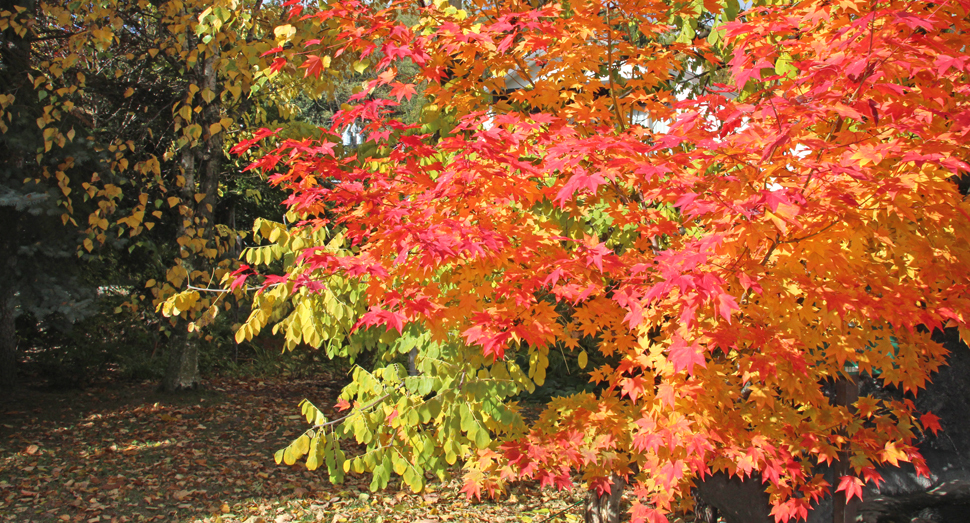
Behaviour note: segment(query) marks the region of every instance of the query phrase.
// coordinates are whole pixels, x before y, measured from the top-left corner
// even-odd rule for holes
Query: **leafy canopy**
[[[968,66],[965,51],[970,1],[867,1],[761,3],[739,17],[735,1],[589,0],[561,3],[474,0],[462,6],[399,0],[389,4],[340,1],[306,14],[291,0],[291,16],[318,20],[322,30],[298,49],[277,48],[279,67],[299,52],[307,75],[321,74],[340,56],[377,69],[318,140],[284,140],[253,164],[290,192],[289,211],[300,223],[264,238],[291,251],[284,273],[267,276],[248,329],[256,330],[284,313],[282,327],[294,341],[373,344],[382,352],[377,369],[358,368],[338,407],[350,412],[332,421],[310,403],[302,407],[313,428],[277,456],[290,464],[307,454],[309,468],[326,465],[335,480],[345,471],[373,471],[375,489],[386,485],[392,471],[418,490],[427,471],[443,474],[448,465],[464,459],[467,494],[495,493],[509,480],[528,478],[567,488],[578,470],[589,487],[609,491],[611,472],[627,477],[635,487],[634,521],[658,522],[686,501],[692,481],[718,469],[743,478],[756,473],[768,483],[776,520],[800,519],[832,487],[812,467],[846,457],[850,472],[835,489],[859,496],[861,484],[881,481],[876,467],[908,462],[927,472],[913,440],[940,427],[932,414],[918,415],[911,401],[868,396],[847,407],[828,398],[825,387],[856,369],[903,391],[917,392],[945,360],[945,350],[929,338],[933,328],[968,328],[968,205],[950,179],[967,168]],[[598,392],[556,398],[530,427],[510,399],[544,381],[551,350],[571,351],[583,367],[594,349],[604,363],[587,371]],[[407,125],[392,117],[392,108],[421,88],[428,99],[424,125]],[[356,121],[368,141],[351,155],[335,149],[341,129]],[[409,377],[394,355],[417,347],[417,375]],[[368,452],[348,459],[337,443],[352,435]],[[402,13],[419,15],[418,23],[401,23]],[[416,74],[403,75],[402,63],[417,65]],[[354,314],[338,326],[332,317]]]
[[[49,213],[63,223],[68,234],[81,233],[80,247],[68,246],[82,260],[122,258],[125,271],[117,270],[106,284],[126,286],[137,279],[129,308],[139,309],[144,301],[157,303],[166,315],[190,320],[192,330],[209,324],[226,303],[226,292],[215,298],[190,292],[163,306],[163,302],[188,286],[206,287],[239,265],[232,259],[241,248],[237,241],[235,200],[260,201],[260,193],[245,186],[263,183],[246,179],[226,159],[231,142],[248,128],[281,121],[290,124],[297,110],[292,101],[300,94],[317,97],[327,84],[319,81],[281,82],[266,51],[285,41],[302,45],[302,34],[312,33],[313,20],[282,30],[274,26],[281,20],[280,6],[248,1],[53,1],[16,3],[0,8],[0,30],[21,48],[0,63],[10,78],[0,93],[0,133],[4,142],[22,141],[28,165],[40,166],[25,171],[14,157],[9,163],[15,173],[8,184],[16,190],[42,185],[52,188]],[[37,106],[28,122],[17,122],[18,114],[26,106]],[[116,253],[97,248],[102,245],[114,246]],[[16,126],[28,125],[27,134]]]

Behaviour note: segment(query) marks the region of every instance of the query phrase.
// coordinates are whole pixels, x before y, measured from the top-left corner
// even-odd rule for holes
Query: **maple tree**
[[[851,499],[881,481],[878,467],[908,462],[927,472],[914,440],[941,428],[934,414],[915,412],[912,400],[864,396],[846,406],[825,393],[832,383],[851,380],[855,369],[905,393],[917,393],[946,358],[945,350],[929,338],[936,328],[968,329],[968,206],[952,179],[967,169],[969,1],[761,2],[739,16],[737,2],[637,0],[568,2],[472,1],[461,6],[400,0],[384,6],[343,0],[306,14],[295,0],[286,3],[293,18],[319,20],[322,29],[298,49],[277,48],[276,68],[301,55],[306,75],[322,74],[334,57],[373,61],[379,73],[338,113],[320,140],[282,140],[252,164],[289,192],[289,225],[260,223],[257,232],[287,271],[265,276],[242,339],[275,321],[290,341],[338,349],[370,344],[380,350],[377,369],[356,368],[338,406],[348,413],[332,420],[308,402],[302,408],[313,427],[276,456],[290,465],[306,455],[308,468],[326,467],[335,481],[346,472],[372,472],[372,488],[386,487],[393,471],[415,490],[423,488],[426,471],[444,475],[449,465],[463,461],[467,495],[494,494],[516,478],[569,489],[576,477],[599,494],[628,482],[637,498],[631,509],[633,521],[666,522],[665,513],[689,506],[689,485],[715,470],[746,478],[757,473],[767,485],[776,521],[804,519],[814,502],[836,491]],[[571,351],[582,368],[597,350],[605,363],[588,371],[597,391],[554,399],[530,427],[512,400],[543,382],[552,350]],[[403,125],[389,110],[421,87],[429,101],[423,125]],[[336,136],[352,121],[362,125],[370,147],[338,155]],[[816,466],[842,461],[843,471],[833,486],[814,472]],[[417,346],[417,375],[409,375],[396,357]],[[368,449],[348,458],[338,443],[351,436]],[[238,153],[275,134],[267,129],[235,147]],[[712,22],[706,39],[697,36],[700,19]],[[400,13],[419,13],[417,24],[401,23]],[[235,287],[252,275],[248,266],[236,273]],[[412,77],[400,73],[405,61],[419,67]],[[380,86],[392,86],[389,97],[373,95]]]

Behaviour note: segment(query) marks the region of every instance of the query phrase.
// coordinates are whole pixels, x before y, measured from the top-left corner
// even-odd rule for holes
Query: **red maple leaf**
[[[249,265],[244,264],[230,274],[234,277],[230,286],[230,290],[235,290],[244,285],[248,277],[254,273]]]
[[[629,396],[632,402],[636,402],[637,398],[644,394],[646,382],[641,376],[634,377],[623,380],[621,388],[623,394]]]
[[[411,99],[417,92],[414,84],[406,84],[399,82],[393,82],[391,85],[391,89],[390,94],[399,100],[404,98],[410,101]]]
[[[284,57],[277,57],[270,66],[270,70],[274,73],[277,73],[286,65],[287,61]]]
[[[460,492],[464,493],[469,500],[473,497],[477,500],[481,500],[481,487],[475,481],[467,480],[460,490]]]
[[[664,513],[657,509],[640,503],[639,500],[635,500],[631,509],[631,522],[636,523],[668,523],[668,520]]]
[[[688,345],[683,338],[677,335],[670,346],[668,359],[674,366],[675,371],[679,371],[686,370],[688,374],[693,374],[693,369],[695,365],[706,368],[706,361],[702,349],[696,341]]]
[[[840,480],[838,488],[835,490],[838,492],[845,492],[846,497],[846,501],[850,501],[853,497],[857,497],[862,501],[862,488],[864,484],[860,478],[852,476],[842,476]]]
[[[300,67],[305,69],[305,77],[319,77],[325,67],[324,63],[320,56],[314,55],[310,55]]]
[[[931,430],[935,436],[941,429],[940,418],[937,416],[929,412],[928,412],[920,416],[920,422],[924,429],[925,430]]]

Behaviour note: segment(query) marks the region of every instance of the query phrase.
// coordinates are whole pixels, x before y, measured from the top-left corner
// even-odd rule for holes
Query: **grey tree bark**
[[[183,237],[193,236],[205,238],[207,244],[213,239],[214,209],[218,202],[218,191],[223,161],[223,132],[208,135],[210,125],[220,121],[222,106],[218,97],[209,103],[204,103],[199,122],[204,130],[205,136],[201,142],[184,150],[181,155],[181,172],[184,179],[180,209],[183,215],[179,235]],[[169,365],[161,387],[168,392],[201,387],[201,380],[198,364],[201,336],[180,331],[172,340]],[[217,55],[211,55],[199,60],[191,75],[195,83],[203,90],[207,89],[215,93],[219,92],[218,73],[216,69]],[[188,281],[192,282],[191,276],[194,270],[208,270],[214,265],[204,252],[197,252],[183,245],[182,262],[189,276]],[[189,42],[194,45],[196,35],[188,33]],[[196,203],[195,196],[200,193],[205,196]]]
[[[199,373],[198,364],[199,345],[196,337],[183,332],[180,332],[172,336],[172,351],[166,375],[163,381],[163,389],[170,392],[184,390],[195,389],[201,386],[201,378]]]
[[[619,523],[622,514],[621,509],[621,503],[623,491],[627,484],[625,480],[616,474],[611,475],[612,486],[608,494],[599,495],[596,491],[592,490],[588,492],[584,510],[585,523]]]

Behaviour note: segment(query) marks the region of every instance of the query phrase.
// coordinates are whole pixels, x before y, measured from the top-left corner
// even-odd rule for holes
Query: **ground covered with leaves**
[[[405,487],[372,494],[368,489],[369,479],[351,475],[343,485],[331,485],[324,472],[310,472],[298,464],[291,467],[274,464],[273,453],[306,428],[297,406],[304,397],[319,405],[333,405],[341,386],[338,375],[305,380],[216,379],[209,382],[205,391],[179,395],[157,394],[152,383],[103,386],[82,391],[53,392],[27,389],[0,398],[0,522],[113,522],[172,521],[199,522],[394,522],[428,523],[438,521],[527,522],[580,521],[582,493],[542,490],[536,485],[518,485],[503,499],[483,503],[470,502],[458,493],[458,483],[429,483],[429,490],[417,496]]]

